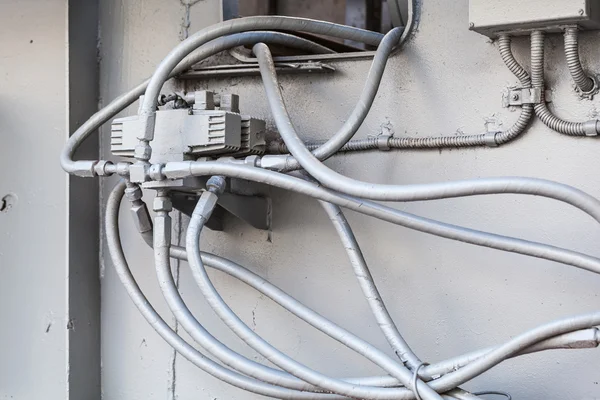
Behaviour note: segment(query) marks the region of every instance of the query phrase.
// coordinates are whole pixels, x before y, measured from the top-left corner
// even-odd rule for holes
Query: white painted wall
[[[66,8],[63,1],[7,1],[0,4],[0,167],[0,198],[11,192],[18,198],[12,208],[0,213],[0,389],[0,399],[31,399],[45,393],[48,398],[65,398],[66,382],[66,288],[67,186],[67,180],[56,158],[66,137],[67,124],[66,23]],[[36,158],[36,163],[27,165],[20,160]],[[40,98],[40,81],[44,81],[44,98]],[[41,165],[45,165],[43,179],[40,174]],[[35,107],[45,101],[49,102],[42,107]],[[54,239],[49,240],[50,231]]]
[[[559,318],[598,309],[600,277],[562,265],[443,240],[351,213],[349,217],[386,302],[409,343],[424,360],[434,361],[504,341],[529,328]],[[501,106],[501,91],[518,82],[502,64],[495,43],[468,30],[468,1],[424,0],[420,26],[412,43],[390,61],[375,105],[358,136],[378,133],[383,123],[391,125],[395,134],[417,136],[482,132],[489,119],[507,128],[518,114]],[[275,190],[272,241],[267,241],[267,234],[231,220],[225,233],[207,232],[203,238],[203,248],[244,264],[328,317],[384,349],[386,344],[368,309],[332,227],[315,201]],[[505,175],[524,175],[566,182],[599,197],[600,145],[596,139],[573,139],[551,132],[536,120],[523,137],[502,148],[486,149],[354,154],[335,158],[327,164],[346,175],[370,181],[400,184]],[[204,374],[171,351],[137,313],[117,279],[109,259],[104,256],[102,286],[102,331],[103,393],[105,399],[255,399],[259,397],[227,386]],[[101,94],[103,105],[150,74],[158,62],[180,40],[185,9],[178,1],[109,0],[101,3]],[[559,245],[594,254],[600,239],[600,229],[591,219],[570,208],[545,199],[507,195],[398,205],[401,209],[450,222]],[[379,373],[378,369],[292,317],[239,282],[215,273],[215,284],[229,304],[256,331],[286,353],[326,373],[341,376]],[[600,399],[600,358],[597,350],[547,352],[508,361],[464,387],[471,390],[493,389],[508,390],[515,399]],[[325,138],[338,128],[356,101],[369,66],[369,61],[333,62],[337,70],[333,76],[281,76],[284,94],[297,128],[307,138]],[[549,42],[548,83],[555,91],[553,109],[564,118],[585,119],[596,115],[600,100],[580,102],[574,94],[561,51],[562,39],[554,35]],[[123,239],[133,271],[150,300],[166,318],[170,318],[155,281],[151,252],[136,234],[125,210],[123,214]],[[180,269],[180,287],[185,299],[210,331],[234,349],[261,360],[220,323],[199,294],[184,263]],[[236,78],[205,83],[201,87],[240,93],[242,112],[270,119],[258,78]],[[600,72],[599,33],[582,34],[583,54],[587,68]],[[215,20],[214,2],[202,1],[191,7],[192,32]],[[516,43],[518,59],[528,61],[528,43],[519,39]],[[108,128],[103,129],[106,156]],[[103,185],[104,196],[111,186]]]

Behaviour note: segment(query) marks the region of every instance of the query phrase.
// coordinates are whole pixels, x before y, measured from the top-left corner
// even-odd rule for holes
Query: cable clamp
[[[389,151],[391,148],[389,142],[392,136],[390,135],[379,135],[377,138],[377,146],[380,151]]]
[[[517,106],[521,106],[527,104],[539,104],[546,101],[547,95],[549,98],[549,93],[547,94],[542,92],[542,89],[538,88],[512,88],[508,90],[508,92],[503,95],[503,107]]]
[[[575,90],[578,94],[581,99],[593,100],[594,96],[600,92],[600,87],[598,82],[599,78],[598,76],[588,75],[588,78],[592,80],[593,84],[593,85],[592,89],[586,92],[582,91],[577,85],[574,85]]]

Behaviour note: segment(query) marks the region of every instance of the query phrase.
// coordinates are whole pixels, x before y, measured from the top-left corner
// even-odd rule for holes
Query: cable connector
[[[590,137],[597,136],[600,132],[600,121],[598,120],[590,120],[583,123],[583,128],[585,135],[586,136]]]

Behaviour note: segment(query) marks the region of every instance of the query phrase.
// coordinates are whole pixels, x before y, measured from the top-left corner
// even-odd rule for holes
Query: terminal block
[[[188,108],[160,110],[156,112],[155,133],[152,143],[152,162],[165,162],[187,160],[210,156],[241,156],[264,153],[266,147],[265,138],[265,121],[239,113],[239,97],[233,94],[221,95],[219,101],[215,101],[213,92],[195,92],[190,102],[194,105]],[[112,124],[111,137],[111,150],[114,155],[124,157],[133,157],[135,148],[138,143],[137,135],[141,126],[138,115],[115,119]]]

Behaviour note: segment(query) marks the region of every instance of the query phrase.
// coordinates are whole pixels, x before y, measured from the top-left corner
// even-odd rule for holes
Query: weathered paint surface
[[[506,340],[527,329],[557,318],[598,309],[600,277],[562,265],[489,250],[440,239],[350,213],[349,217],[380,289],[404,335],[423,359],[431,362]],[[488,123],[507,128],[516,118],[518,113],[501,107],[501,91],[518,82],[501,63],[495,44],[468,29],[468,1],[424,0],[420,26],[412,43],[390,61],[372,112],[357,136],[362,137],[385,130],[413,136],[482,132]],[[207,232],[203,237],[203,248],[242,263],[312,307],[383,349],[388,348],[368,309],[332,227],[316,202],[274,189],[272,243],[267,234],[231,220],[225,233]],[[598,181],[600,143],[594,139],[572,139],[549,131],[537,120],[521,138],[503,148],[357,154],[333,158],[327,164],[347,175],[369,181],[402,184],[488,176],[525,175],[563,181],[600,197]],[[130,302],[105,256],[102,295],[103,390],[105,399],[255,399],[259,398],[216,381],[178,356],[173,364],[173,352],[146,324]],[[149,75],[163,56],[179,41],[185,9],[178,1],[111,0],[101,3],[101,93],[104,104]],[[396,205],[402,209],[453,223],[554,244],[596,254],[600,229],[591,219],[561,204],[543,199],[510,195]],[[229,304],[250,326],[284,352],[332,376],[376,374],[379,370],[233,279],[214,272],[215,284]],[[471,390],[496,389],[509,391],[515,399],[600,399],[600,358],[597,350],[547,352],[510,361],[465,386]],[[369,67],[369,61],[333,62],[338,71],[332,76],[281,76],[284,95],[297,127],[305,138],[326,138],[338,128],[354,105]],[[554,91],[553,109],[563,118],[584,119],[597,116],[600,99],[580,102],[574,93],[561,50],[562,38],[553,36],[548,44],[547,80]],[[122,214],[123,240],[133,271],[151,301],[167,319],[171,318],[156,283],[150,251],[138,236],[125,209]],[[234,349],[261,361],[221,324],[200,295],[185,264],[180,268],[180,286],[185,300],[208,329]],[[259,79],[247,78],[207,82],[202,87],[241,94],[241,111],[271,120]],[[600,72],[599,33],[585,33],[581,35],[585,67]],[[210,22],[212,6],[207,0],[190,7],[191,33]],[[519,60],[529,60],[526,39],[517,39],[515,44]],[[103,192],[106,196],[112,184],[106,182]]]

